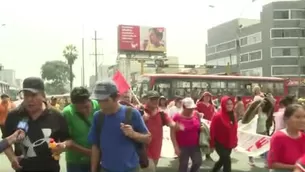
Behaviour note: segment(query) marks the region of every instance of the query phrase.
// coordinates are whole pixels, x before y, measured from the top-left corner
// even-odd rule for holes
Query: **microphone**
[[[20,133],[17,135],[17,139],[19,142],[19,143],[23,140],[25,136],[28,131],[29,127],[28,122],[28,118],[24,118],[20,121],[19,122],[17,126],[17,130],[21,130],[25,133]],[[26,153],[26,151],[24,147],[20,144],[17,144],[20,146],[18,146],[21,152],[22,152],[22,156],[25,158],[27,158]]]
[[[29,128],[28,123],[28,119],[25,118],[20,121],[19,122],[17,126],[17,129],[24,131],[26,133],[27,133]]]

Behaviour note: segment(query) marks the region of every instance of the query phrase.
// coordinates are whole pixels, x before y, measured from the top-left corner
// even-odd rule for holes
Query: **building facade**
[[[3,81],[7,83],[11,86],[17,87],[16,78],[16,74],[15,70],[11,69],[3,69],[1,70],[0,71],[0,81]]]
[[[126,64],[128,63],[125,58],[119,59],[116,67],[114,66],[109,67],[109,68],[108,72],[110,76],[112,76],[116,70],[120,70],[122,74],[123,74],[125,78],[128,78],[128,80],[134,80],[134,78],[136,78],[141,75],[141,71],[143,71],[143,73],[157,73],[155,72],[162,73],[175,73],[179,72],[179,59],[178,57],[170,56],[169,58],[168,56],[164,62],[164,67],[162,68],[157,69],[157,66],[154,59],[145,59],[143,66],[140,62],[142,58],[135,59],[130,61],[130,64]],[[128,77],[128,73],[132,75]],[[127,66],[131,66],[128,68],[127,70]]]
[[[305,50],[305,1],[281,1],[268,4],[263,7],[260,20],[244,19],[236,19],[212,28],[208,30],[208,44],[206,48],[206,61],[207,65],[211,65],[215,67],[207,71],[210,73],[238,72],[242,75],[257,76],[271,76],[278,77],[293,78],[305,76],[305,62],[304,58]]]
[[[110,65],[106,65],[100,64],[98,67],[98,80],[102,80],[107,79],[109,78],[108,71],[108,67],[109,69]]]

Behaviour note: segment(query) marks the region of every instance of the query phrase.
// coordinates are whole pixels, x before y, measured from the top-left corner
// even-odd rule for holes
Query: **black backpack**
[[[146,151],[145,144],[134,141],[133,140],[136,151],[139,157],[139,163],[141,168],[146,168],[149,166],[149,162],[148,157]],[[99,135],[98,144],[97,146],[100,148],[100,141],[101,143],[100,137],[104,123],[105,115],[102,111],[99,111],[98,118],[97,118],[96,133],[98,137]],[[127,124],[132,126],[132,122],[133,112],[132,114],[133,109],[132,107],[126,106],[126,110],[125,115],[124,124]]]

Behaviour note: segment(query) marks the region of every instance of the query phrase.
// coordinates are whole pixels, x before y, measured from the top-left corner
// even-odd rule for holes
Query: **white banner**
[[[269,150],[270,142],[270,137],[268,136],[257,134],[256,133],[257,117],[255,117],[250,123],[246,124],[239,124],[238,131],[238,145],[234,150],[241,153],[248,155],[246,156],[251,156],[255,157],[260,155],[268,151]],[[170,129],[167,127],[163,127],[163,142],[161,154],[162,157],[166,157],[171,158],[175,156],[175,155],[172,143],[170,137]],[[205,120],[204,122],[209,126],[210,122]]]

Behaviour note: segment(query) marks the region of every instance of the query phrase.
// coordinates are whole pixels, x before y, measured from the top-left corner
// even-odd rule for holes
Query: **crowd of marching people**
[[[176,97],[172,102],[155,91],[149,91],[141,97],[141,103],[132,103],[132,96],[129,92],[121,93],[114,81],[105,81],[97,82],[91,94],[85,87],[75,87],[70,94],[71,103],[67,105],[60,111],[55,98],[50,102],[46,102],[44,83],[40,78],[31,77],[24,80],[22,90],[23,102],[16,107],[4,93],[1,97],[0,110],[0,126],[4,138],[0,143],[0,151],[5,153],[11,163],[13,169],[19,172],[60,172],[59,156],[65,152],[67,172],[156,172],[161,153],[164,126],[169,127],[172,144],[179,163],[177,170],[181,172],[199,172],[204,157],[206,161],[213,161],[210,155],[215,151],[219,157],[210,172],[217,172],[221,169],[225,172],[231,172],[231,153],[238,144],[238,127],[256,121],[256,134],[270,136],[270,150],[262,155],[266,162],[266,167],[275,172],[305,172],[305,113],[304,106],[297,103],[296,98],[292,96],[286,96],[279,103],[279,109],[275,111],[276,102],[271,93],[262,93],[258,86],[253,89],[254,95],[251,104],[245,105],[240,96],[234,98],[224,95],[215,100],[210,92],[203,92],[197,101],[189,97]],[[254,158],[249,156],[249,165],[255,166]],[[192,163],[189,170],[189,159]]]

